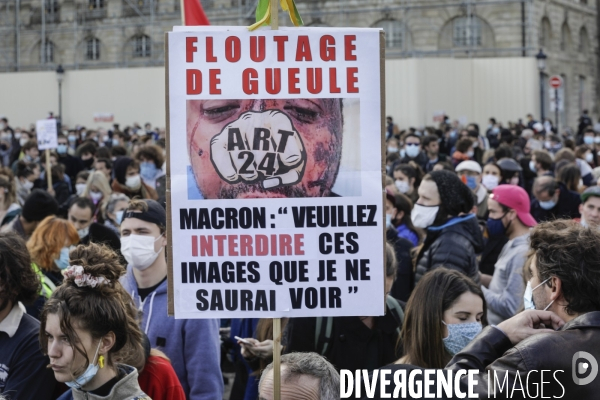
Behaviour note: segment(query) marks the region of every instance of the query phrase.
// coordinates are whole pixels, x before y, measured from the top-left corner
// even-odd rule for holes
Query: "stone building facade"
[[[387,58],[434,57],[534,57],[541,48],[548,57],[543,80],[555,74],[564,78],[564,108],[559,117],[561,124],[574,126],[583,108],[597,115],[598,109],[598,0],[296,0],[306,26],[321,26],[382,27],[386,32]],[[69,69],[157,66],[164,64],[164,33],[180,23],[180,0],[0,0],[0,71],[28,71],[56,69],[58,63]],[[257,0],[201,0],[212,25],[247,25],[253,22]],[[549,97],[545,90],[546,115],[550,114]],[[280,14],[281,25],[290,24],[287,15]]]

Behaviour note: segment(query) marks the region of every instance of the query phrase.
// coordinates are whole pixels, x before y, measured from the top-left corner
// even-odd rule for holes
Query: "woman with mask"
[[[588,164],[591,168],[595,168],[594,159],[591,146],[587,145],[579,145],[581,146],[577,146],[575,150],[575,154],[576,158]]]
[[[483,238],[477,220],[476,215],[471,213],[474,205],[474,197],[471,190],[454,173],[447,171],[434,171],[425,176],[419,188],[419,198],[412,211],[412,220],[415,227],[427,230],[426,238],[417,257],[415,280],[416,284],[428,272],[441,266],[460,271],[478,283],[479,279],[478,263],[476,256],[483,248]]]
[[[396,236],[409,240],[414,247],[418,246],[420,240],[420,236],[411,219],[412,203],[408,197],[400,193],[396,194],[388,193],[386,190],[386,226],[396,229]]]
[[[164,194],[165,178],[165,172],[163,168],[165,161],[161,148],[155,145],[143,145],[135,155],[136,162],[137,160],[140,165],[140,175],[144,183],[158,192],[161,188]]]
[[[43,286],[41,295],[46,298],[62,283],[63,279],[62,271],[69,266],[69,248],[79,242],[79,237],[76,230],[72,224],[65,220],[54,216],[49,216],[42,220],[27,242],[27,248],[31,256],[32,262],[32,267],[42,279]]]
[[[143,182],[140,173],[140,167],[137,161],[129,157],[120,157],[115,162],[113,167],[115,178],[112,185],[112,189],[114,193],[123,193],[130,198],[137,197],[143,199],[147,199],[158,200],[157,191]]]
[[[143,358],[142,335],[136,321],[137,313],[129,295],[118,280],[124,272],[115,253],[106,247],[92,243],[72,250],[70,255],[71,265],[65,270],[65,280],[44,306],[40,320],[40,342],[43,352],[48,355],[56,380],[72,388],[61,396],[59,400],[83,399],[128,400],[146,400],[150,399],[139,387],[137,369],[121,363],[123,359]]]
[[[111,188],[105,174],[99,171],[95,171],[90,174],[86,184],[86,186],[81,196],[89,198],[93,203],[95,207],[93,215],[93,221],[102,224],[104,223],[103,210],[105,209],[112,192]]]
[[[34,185],[34,182],[37,178],[33,169],[28,164],[23,161],[19,161],[16,165],[15,184],[18,203],[22,206],[29,195]]]
[[[466,345],[478,335],[487,324],[486,315],[487,311],[485,299],[480,287],[470,279],[457,271],[439,268],[424,277],[416,286],[407,304],[400,339],[404,348],[404,354],[395,364],[410,364],[424,368],[439,369],[444,368],[454,355],[461,351]]]
[[[75,194],[78,196],[82,196],[84,189],[85,191],[87,181],[90,175],[90,171],[81,171],[77,174],[75,184]]]
[[[120,236],[120,232],[119,228],[123,217],[124,212],[127,208],[130,200],[125,194],[119,193],[115,193],[110,196],[108,201],[104,210],[104,225],[112,229],[116,234]]]
[[[14,180],[7,176],[1,175],[0,178],[0,225],[3,225],[9,222],[20,213],[21,207],[16,201],[17,201],[16,197]],[[7,167],[7,173],[13,174]]]
[[[420,167],[419,167],[413,162],[406,164],[400,164],[395,167],[393,173],[393,177],[395,181],[395,185],[399,192],[409,197],[414,204],[418,198],[418,188],[420,184],[423,173]]]
[[[497,161],[497,164],[501,171],[501,175],[500,184],[508,184],[520,186],[522,169],[520,165],[514,159],[510,158],[502,158]]]
[[[500,184],[501,174],[501,170],[494,162],[486,164],[483,168],[482,181],[482,185],[486,188],[489,193],[494,189]]]

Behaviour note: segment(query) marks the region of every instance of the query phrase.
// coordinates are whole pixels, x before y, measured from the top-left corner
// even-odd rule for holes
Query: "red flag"
[[[183,25],[187,26],[210,25],[210,23],[205,13],[199,0],[181,0],[183,4],[183,9],[182,14],[183,22],[182,20]]]

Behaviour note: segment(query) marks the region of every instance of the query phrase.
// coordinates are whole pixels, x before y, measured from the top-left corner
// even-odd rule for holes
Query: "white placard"
[[[53,149],[57,148],[57,121],[54,119],[46,119],[42,120],[38,120],[36,123],[36,130],[38,145],[39,150]]]

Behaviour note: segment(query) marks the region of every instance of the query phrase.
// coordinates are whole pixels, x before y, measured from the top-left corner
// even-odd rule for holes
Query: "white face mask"
[[[103,198],[103,196],[102,192],[98,192],[90,191],[89,194],[92,201],[96,204]]]
[[[28,180],[24,180],[26,181],[21,185],[27,190],[31,190],[33,188],[34,184],[34,183]]]
[[[83,228],[77,231],[78,233],[79,238],[82,239],[89,235],[89,231],[89,226],[85,228]]]
[[[126,180],[125,184],[129,189],[136,190],[140,188],[141,184],[141,179],[140,175],[134,175],[136,176],[131,176],[126,178]]]
[[[436,217],[439,210],[439,206],[424,206],[419,204],[415,204],[411,214],[411,218],[413,223],[415,227],[424,229],[430,226],[434,223]]]
[[[141,271],[146,269],[151,265],[152,265],[162,251],[163,247],[157,252],[154,251],[154,243],[161,238],[163,234],[156,238],[152,236],[138,235],[131,234],[131,235],[125,237],[121,237],[121,252],[127,262],[135,268]]]
[[[489,174],[490,175],[484,175],[482,179],[482,184],[486,189],[491,190],[495,189],[498,185],[499,183],[499,179],[497,176]]]
[[[78,196],[81,196],[86,187],[86,183],[80,183],[75,185],[76,187],[76,191]]]
[[[585,156],[585,158],[586,162],[591,163],[593,160],[593,154],[591,153],[587,153]]]
[[[405,194],[409,191],[410,187],[407,181],[397,180],[396,179],[395,184],[397,188],[401,193]]]
[[[23,137],[19,139],[20,146],[24,146],[29,140],[29,138],[27,137]]]

